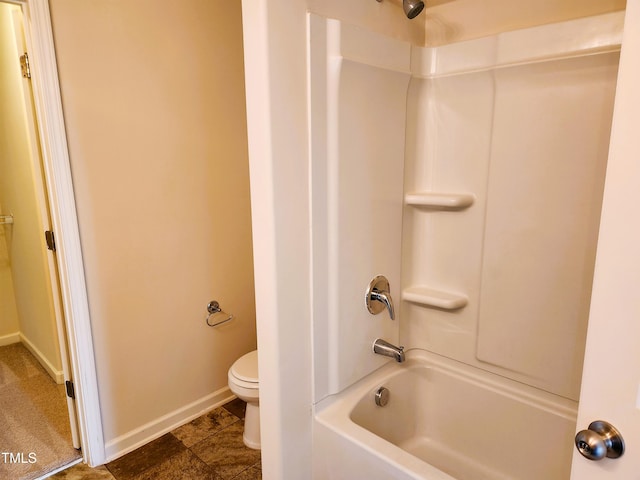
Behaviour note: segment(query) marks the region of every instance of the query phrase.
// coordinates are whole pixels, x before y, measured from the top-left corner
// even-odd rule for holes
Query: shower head
[[[406,15],[409,19],[413,19],[421,13],[425,6],[423,0],[403,0],[403,8]]]

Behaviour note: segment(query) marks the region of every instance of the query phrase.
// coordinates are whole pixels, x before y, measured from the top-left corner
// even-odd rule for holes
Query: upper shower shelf
[[[468,298],[464,295],[437,290],[424,286],[412,286],[402,290],[402,298],[403,300],[429,307],[447,310],[457,310],[464,307],[468,304]]]
[[[475,202],[475,195],[466,193],[451,193],[429,192],[413,192],[405,195],[405,202],[407,205],[427,207],[435,209],[456,210],[461,210],[469,207]]]

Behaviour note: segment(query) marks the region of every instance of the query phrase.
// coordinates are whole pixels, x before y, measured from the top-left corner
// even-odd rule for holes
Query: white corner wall
[[[307,18],[304,0],[244,0],[243,5],[243,23],[252,208],[259,351],[260,393],[262,440],[262,473],[264,478],[285,479],[311,478],[312,365],[311,326],[311,243],[309,155],[307,85]]]

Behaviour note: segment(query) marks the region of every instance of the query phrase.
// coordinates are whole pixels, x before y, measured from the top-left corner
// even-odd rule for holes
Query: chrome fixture
[[[9,215],[0,215],[0,225],[5,224],[13,224],[14,222],[13,215],[11,214]]]
[[[589,425],[587,430],[583,430],[578,433],[575,438],[575,444],[579,452],[585,457],[591,460],[597,461],[606,457],[614,459],[623,455],[625,448],[624,440],[618,430],[606,421],[594,421]]]
[[[387,356],[392,358],[399,363],[401,363],[405,361],[404,347],[402,346],[397,347],[393,345],[382,339],[379,338],[374,341],[373,346],[373,352],[380,355]]]
[[[388,389],[384,387],[381,387],[376,391],[375,396],[375,402],[377,406],[379,406],[383,407],[387,405],[389,400],[390,394],[390,393]]]
[[[405,14],[409,19],[413,19],[421,13],[425,6],[424,2],[421,0],[403,0],[403,9]],[[380,4],[383,0],[375,0]]]
[[[409,19],[413,19],[421,13],[425,6],[424,2],[421,0],[403,0],[403,8],[406,15]]]
[[[391,320],[395,319],[394,305],[391,297],[389,283],[385,276],[379,275],[372,279],[366,291],[365,300],[367,310],[374,315],[378,314],[386,308],[388,310]]]
[[[218,301],[213,300],[208,303],[207,308],[208,314],[206,318],[206,322],[208,326],[215,327],[221,325],[230,321],[234,319],[234,316],[232,314],[228,314],[222,311]],[[211,323],[210,320],[212,316],[221,312],[226,318],[222,320]]]

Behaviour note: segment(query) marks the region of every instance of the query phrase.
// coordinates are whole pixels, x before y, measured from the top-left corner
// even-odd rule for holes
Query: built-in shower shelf
[[[475,200],[475,195],[467,193],[452,193],[430,192],[413,192],[405,195],[405,202],[407,205],[427,207],[429,208],[458,210],[467,208],[473,204]]]
[[[465,295],[437,290],[424,286],[412,286],[403,290],[402,295],[403,300],[429,307],[447,310],[456,310],[465,307],[468,303],[468,299]]]

